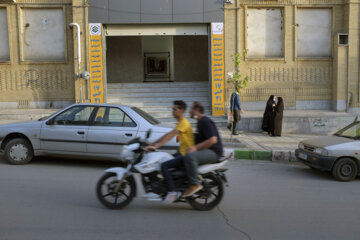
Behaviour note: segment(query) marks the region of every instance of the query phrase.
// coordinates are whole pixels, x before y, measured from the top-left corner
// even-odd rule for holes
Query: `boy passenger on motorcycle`
[[[191,107],[190,112],[190,117],[197,120],[197,131],[196,135],[195,140],[196,145],[188,148],[184,161],[185,166],[190,185],[190,186],[183,194],[184,197],[188,197],[194,194],[199,191],[203,188],[198,178],[198,165],[209,163],[214,163],[222,156],[223,152],[223,148],[221,140],[218,131],[214,122],[204,114],[204,108],[202,104],[198,102],[194,102]]]
[[[179,136],[180,147],[179,148],[179,152],[174,155],[174,159],[162,163],[161,167],[162,173],[166,181],[168,189],[168,193],[165,199],[165,203],[171,203],[181,196],[181,192],[177,192],[169,169],[174,168],[179,168],[184,166],[184,159],[186,152],[188,148],[194,146],[194,138],[191,125],[189,121],[183,116],[186,110],[186,102],[179,100],[173,102],[172,112],[173,116],[178,122],[175,128],[170,132],[166,134],[156,141],[145,148],[146,151],[158,149],[169,141],[175,136]]]

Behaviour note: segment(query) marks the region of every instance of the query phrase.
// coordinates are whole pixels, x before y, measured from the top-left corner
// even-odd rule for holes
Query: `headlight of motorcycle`
[[[299,143],[298,148],[300,149],[304,149],[304,144],[303,143]]]
[[[328,151],[326,149],[320,148],[315,148],[314,151],[314,153],[325,156],[328,156]]]

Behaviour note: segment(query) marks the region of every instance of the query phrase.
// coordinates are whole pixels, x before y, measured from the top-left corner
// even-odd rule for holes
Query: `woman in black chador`
[[[275,108],[275,114],[274,127],[274,131],[273,135],[276,136],[281,136],[282,128],[283,113],[284,109],[284,103],[282,97],[278,97],[278,101]]]
[[[275,100],[275,96],[273,95],[271,95],[267,102],[265,110],[263,117],[262,127],[263,131],[268,132],[269,136],[271,133],[273,136],[274,132],[274,127],[275,109],[275,105],[276,107]]]

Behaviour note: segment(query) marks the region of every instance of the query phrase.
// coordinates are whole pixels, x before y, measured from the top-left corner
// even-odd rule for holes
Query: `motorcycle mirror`
[[[152,129],[149,129],[146,134],[146,138],[147,140],[150,136],[152,132]]]

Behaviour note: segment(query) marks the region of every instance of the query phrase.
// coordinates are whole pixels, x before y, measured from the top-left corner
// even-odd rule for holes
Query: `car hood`
[[[324,137],[320,137],[309,139],[302,141],[303,144],[312,146],[316,147],[320,147],[322,148],[340,144],[347,143],[355,141],[355,140],[348,138],[341,137],[337,136],[328,136]]]
[[[2,124],[0,125],[0,129],[9,129],[26,128],[40,128],[42,124],[42,121],[29,121],[27,122],[18,122],[14,123]]]

